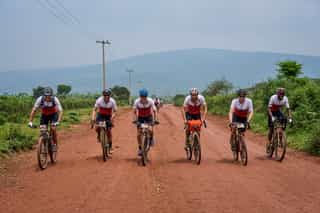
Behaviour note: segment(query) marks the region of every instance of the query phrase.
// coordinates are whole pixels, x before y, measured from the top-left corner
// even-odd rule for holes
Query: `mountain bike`
[[[231,129],[232,128],[231,142],[233,157],[234,162],[239,160],[239,154],[240,156],[241,165],[246,166],[248,162],[248,156],[246,144],[244,138],[244,133],[247,127],[244,123],[240,123],[234,122],[230,124]]]
[[[54,143],[53,138],[53,131],[51,127],[56,125],[50,123],[49,128],[50,126],[49,130],[47,125],[40,125],[39,127],[40,131],[40,135],[38,140],[37,151],[37,158],[39,167],[43,170],[43,169],[47,168],[48,162],[48,155],[50,158],[50,160],[52,164],[53,164],[57,162],[58,143]],[[32,128],[37,128],[37,126],[33,126]]]
[[[272,158],[273,154],[274,154],[275,159],[280,162],[284,159],[286,151],[287,142],[286,137],[285,130],[287,122],[287,118],[276,118],[274,122],[273,123],[273,132],[271,141],[269,145],[269,147],[267,143],[266,152],[268,157],[271,158]]]
[[[107,160],[109,155],[110,155],[111,146],[107,133],[111,131],[112,127],[113,126],[111,121],[100,121],[96,124],[99,128],[100,136],[99,135],[99,140],[101,144],[102,152],[103,161],[105,161]]]
[[[200,133],[202,124],[202,122],[206,128],[206,123],[205,121],[203,122],[200,120],[188,120],[186,127],[185,125],[185,129],[188,128],[189,133],[188,142],[189,142],[186,147],[186,156],[188,160],[191,160],[192,158],[192,154],[194,157],[194,159],[197,165],[199,165],[201,161],[201,150],[200,137]]]
[[[151,145],[151,139],[152,139],[151,135],[152,127],[159,124],[159,122],[157,121],[150,123],[142,123],[135,121],[132,123],[136,124],[140,132],[141,150],[141,162],[143,166],[147,166],[146,165],[148,161],[148,153],[150,149]]]

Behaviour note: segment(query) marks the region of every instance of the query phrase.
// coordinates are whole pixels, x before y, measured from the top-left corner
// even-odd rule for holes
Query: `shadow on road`
[[[236,162],[232,159],[223,158],[223,159],[216,160],[217,163],[231,164],[235,165],[233,164],[236,164],[240,162]]]

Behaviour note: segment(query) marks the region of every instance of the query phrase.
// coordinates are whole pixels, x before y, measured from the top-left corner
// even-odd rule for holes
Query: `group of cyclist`
[[[53,95],[53,90],[49,87],[44,89],[44,94],[37,99],[31,112],[28,125],[31,127],[34,126],[32,122],[36,111],[40,108],[41,110],[40,125],[47,125],[51,124],[53,132],[53,140],[54,146],[57,142],[56,126],[61,122],[63,111],[61,104],[58,98]],[[160,98],[153,100],[148,96],[148,91],[142,88],[139,92],[139,97],[134,101],[133,108],[133,123],[148,123],[159,124],[158,113],[160,106]],[[185,126],[189,120],[201,120],[201,122],[205,124],[207,115],[207,105],[204,96],[203,97],[195,87],[189,90],[189,95],[184,99],[182,115]],[[243,123],[247,127],[249,127],[254,113],[252,100],[247,97],[247,91],[242,89],[237,91],[238,97],[232,100],[229,113],[229,120],[230,124],[235,123]],[[102,91],[102,96],[97,99],[93,108],[91,118],[91,126],[93,127],[97,122],[104,121],[109,122],[113,125],[117,110],[117,106],[116,102],[112,97],[112,92],[109,88]],[[287,96],[285,96],[285,88],[278,88],[275,94],[270,97],[268,108],[268,122],[269,130],[268,137],[269,145],[273,132],[273,122],[277,119],[286,122],[286,118],[281,109],[286,106],[288,113],[288,121],[292,122],[291,113]],[[140,131],[137,127],[138,155],[141,155],[141,150]],[[185,150],[189,144],[188,138],[190,133],[188,129],[185,130]],[[112,152],[112,134],[110,129],[107,133]],[[153,127],[151,133],[151,145],[155,145],[155,140],[153,136]],[[98,127],[96,125],[97,140],[99,143],[100,133]],[[231,149],[234,149],[231,142],[233,138],[230,138]]]

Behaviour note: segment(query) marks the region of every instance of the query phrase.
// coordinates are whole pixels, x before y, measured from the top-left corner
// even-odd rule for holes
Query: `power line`
[[[75,24],[80,27],[81,26],[80,23],[79,19],[74,16],[66,7],[64,7],[62,3],[56,5],[49,1],[50,0],[46,0],[40,1],[42,0],[37,0],[41,7],[45,9],[52,15],[61,22],[68,27],[69,27],[75,32],[79,33],[80,35],[85,37],[90,40],[95,40],[97,36],[92,34],[87,31],[80,30],[80,28],[76,28]],[[68,11],[69,16],[66,15],[66,11]],[[64,13],[61,9],[62,8],[66,8],[64,9]],[[73,17],[72,19],[69,17]],[[57,0],[55,1],[58,2]]]
[[[71,17],[72,17],[73,20],[79,24],[80,24],[80,20],[75,16],[74,16],[70,10],[66,8],[60,0],[55,0],[55,3],[56,1],[58,5],[62,8],[63,8],[64,11]]]

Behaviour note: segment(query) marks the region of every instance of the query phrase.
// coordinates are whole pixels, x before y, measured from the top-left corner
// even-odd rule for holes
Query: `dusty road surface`
[[[319,159],[293,152],[289,152],[284,162],[280,163],[266,159],[264,152],[265,138],[250,133],[246,135],[249,152],[249,162],[247,168],[232,162],[230,149],[228,144],[229,132],[226,126],[225,119],[211,117],[208,122],[208,128],[202,131],[203,160],[200,167],[185,159],[185,154],[183,147],[184,136],[181,115],[177,108],[170,106],[165,106],[160,113],[160,125],[156,127],[155,132],[157,143],[150,153],[151,162],[147,167],[143,167],[137,163],[136,148],[136,128],[131,122],[131,112],[125,111],[118,117],[114,131],[114,145],[118,147],[109,161],[103,162],[100,155],[100,145],[96,143],[94,132],[85,124],[77,126],[69,132],[60,134],[61,146],[57,164],[48,166],[47,170],[41,171],[37,168],[35,150],[18,156],[6,162],[1,171],[0,180],[0,213],[71,213],[75,212],[88,213],[112,212],[149,213],[155,212],[172,213],[176,212],[187,213],[239,212],[254,213],[273,212],[283,213],[306,212],[320,212],[320,164]]]

